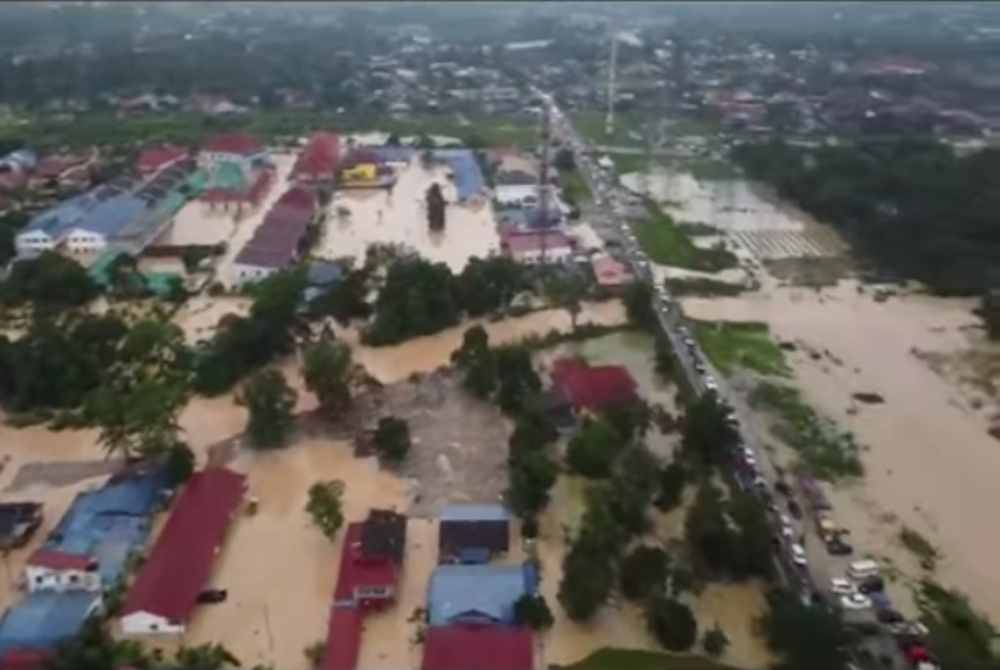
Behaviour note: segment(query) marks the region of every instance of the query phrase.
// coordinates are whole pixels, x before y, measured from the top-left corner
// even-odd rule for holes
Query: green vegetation
[[[391,416],[380,418],[374,436],[374,448],[381,458],[389,462],[398,463],[404,459],[411,446],[411,440],[409,426],[406,420]]]
[[[773,434],[798,452],[804,464],[818,477],[832,481],[842,477],[862,476],[863,467],[859,457],[859,449],[852,434],[839,431],[831,421],[821,418],[802,400],[800,392],[792,387],[762,381],[749,396],[751,406],[775,410],[780,420],[772,429]]]
[[[351,349],[344,343],[333,341],[322,341],[309,347],[304,353],[303,358],[302,375],[307,389],[315,394],[324,413],[330,418],[336,418],[351,405],[350,377],[352,366],[352,358]]]
[[[635,172],[648,172],[651,166],[655,167],[658,163],[654,156],[651,163],[650,155],[642,154],[610,154],[609,157],[613,160],[615,169],[619,175],[629,174]]]
[[[929,580],[923,580],[920,586],[919,599],[924,621],[929,630],[929,646],[938,657],[942,668],[952,667],[967,670],[990,670],[997,667],[998,658],[992,652],[993,644],[997,631],[987,618],[973,609],[965,595],[953,590],[949,590]]]
[[[644,282],[636,281],[626,287],[623,298],[629,322],[636,327],[651,331],[656,329],[657,320],[653,303],[654,293],[650,284]]]
[[[731,450],[738,438],[736,431],[725,422],[726,411],[714,393],[705,393],[697,401],[689,405],[683,420],[681,451],[687,461],[703,469],[718,466],[724,466],[728,461]]]
[[[593,478],[608,477],[611,472],[611,466],[623,446],[623,440],[620,434],[606,421],[599,419],[587,419],[581,429],[571,440],[567,449],[567,464],[576,472],[586,477]]]
[[[546,630],[554,624],[554,618],[544,597],[540,594],[524,594],[514,604],[514,617],[516,622],[521,625],[525,625],[535,630]]]
[[[659,210],[655,205],[648,204],[649,218],[632,224],[640,246],[653,262],[688,269],[709,272],[715,272],[738,266],[738,259],[733,253],[721,247],[703,249],[694,245],[689,236],[681,231],[670,216]]]
[[[847,234],[861,251],[892,272],[922,280],[938,293],[978,295],[995,285],[994,269],[1000,264],[1000,230],[992,213],[1000,198],[1000,150],[992,148],[958,158],[949,146],[935,141],[904,139],[885,143],[867,142],[815,149],[796,148],[779,142],[736,147],[732,154],[750,176],[772,184],[782,196],[788,198],[819,219],[831,222]]]
[[[263,449],[280,447],[285,444],[294,426],[293,410],[298,396],[297,392],[289,386],[282,372],[277,369],[271,368],[258,371],[245,384],[236,397],[236,402],[246,407],[248,411],[247,435],[252,446]]]
[[[642,134],[643,126],[649,120],[641,114],[633,113],[616,113],[614,130],[611,135],[606,134],[606,113],[594,111],[569,114],[576,129],[584,138],[597,145],[644,147],[646,143],[641,136],[638,140],[633,137],[629,133],[637,133]]]
[[[719,181],[736,179],[742,176],[738,167],[729,161],[710,158],[691,158],[683,160],[678,167],[689,172],[697,179],[707,181]]]
[[[0,303],[12,306],[17,306],[29,302],[37,308],[58,310],[83,305],[96,297],[99,290],[85,269],[77,262],[54,252],[45,251],[36,258],[16,263],[13,267],[8,277],[0,286]]]
[[[676,224],[679,229],[686,234],[693,237],[702,236],[709,236],[722,234],[722,230],[714,226],[700,222],[677,222]]]
[[[632,600],[640,600],[646,598],[649,594],[659,593],[664,590],[669,568],[670,558],[668,554],[660,548],[643,545],[638,545],[623,559],[621,574],[621,590],[623,595]]]
[[[785,362],[782,350],[770,338],[767,324],[759,322],[708,322],[700,321],[694,323],[694,334],[705,353],[716,367],[724,374],[731,375],[736,367],[745,368],[762,374],[786,377],[791,377],[791,369]]]
[[[697,623],[691,610],[687,605],[661,595],[649,598],[644,612],[648,629],[661,645],[670,651],[681,652],[689,650],[697,640]]]
[[[921,561],[921,565],[927,569],[933,570],[937,560],[940,556],[939,552],[930,541],[917,531],[911,528],[905,526],[900,530],[899,537],[902,544]]]
[[[581,310],[581,301],[586,295],[586,284],[580,275],[573,273],[559,273],[547,279],[544,284],[544,292],[551,305],[566,309],[570,316],[572,330],[576,329],[578,316]]]
[[[552,670],[736,670],[731,666],[725,665],[701,656],[682,654],[670,654],[647,651],[605,648],[595,652],[586,658],[571,665],[551,666]]]
[[[559,175],[564,197],[567,202],[570,206],[579,206],[591,200],[592,196],[590,189],[585,179],[579,170],[574,169],[572,170],[560,170]]]
[[[676,297],[690,296],[707,297],[729,297],[739,295],[746,289],[741,285],[703,277],[692,277],[688,278],[668,278],[665,282],[665,287]]]
[[[756,576],[768,578],[772,574],[771,553],[769,542],[769,528],[763,506],[751,494],[739,493],[727,502],[723,501],[721,491],[706,479],[702,483],[685,520],[685,536],[692,553],[692,566],[697,577],[705,580],[729,577],[739,580]]]
[[[314,483],[309,489],[306,510],[315,524],[327,538],[332,540],[344,523],[343,505],[342,500],[345,488],[344,482],[337,480],[326,481]]]
[[[798,670],[806,668],[813,670],[842,670],[846,666],[848,645],[850,637],[837,613],[826,608],[804,605],[797,593],[775,590],[768,594],[769,609],[760,620],[761,628],[771,649],[783,657],[782,662],[774,667],[778,670]]]

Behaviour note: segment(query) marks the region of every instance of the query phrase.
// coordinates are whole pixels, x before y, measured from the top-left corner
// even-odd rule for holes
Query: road
[[[797,590],[806,603],[827,602],[838,608],[840,597],[831,591],[831,578],[844,576],[849,558],[831,556],[817,530],[807,518],[793,519],[777,504],[788,505],[776,492],[775,485],[782,480],[782,474],[767,457],[757,436],[765,434],[751,408],[741,401],[725,379],[711,364],[692,337],[679,306],[663,285],[657,287],[648,261],[621,212],[626,202],[635,197],[617,185],[612,175],[602,170],[594,161],[592,148],[573,126],[568,117],[560,111],[552,97],[536,89],[534,93],[542,98],[550,107],[553,138],[574,150],[578,165],[594,197],[590,219],[595,231],[606,241],[620,245],[626,260],[637,278],[655,285],[655,310],[661,331],[669,340],[682,374],[697,397],[711,389],[731,408],[737,421],[740,446],[739,455],[734,457],[733,480],[741,488],[754,490],[768,504],[775,543],[774,562],[780,579],[789,587]],[[865,663],[855,653],[855,661],[866,667],[906,667],[906,663],[887,628],[879,627],[876,634],[867,636],[858,647],[869,650]],[[848,612],[846,618],[859,623],[875,623],[874,612],[870,609],[859,612]],[[793,559],[793,544],[804,549],[805,561]],[[882,665],[874,665],[878,658]]]

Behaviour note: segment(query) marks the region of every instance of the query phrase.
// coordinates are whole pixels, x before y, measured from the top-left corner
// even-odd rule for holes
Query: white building
[[[56,591],[60,592],[77,590],[100,591],[102,587],[97,561],[89,556],[77,555],[49,549],[40,549],[31,556],[25,566],[25,574],[28,590],[32,592],[43,591]]]

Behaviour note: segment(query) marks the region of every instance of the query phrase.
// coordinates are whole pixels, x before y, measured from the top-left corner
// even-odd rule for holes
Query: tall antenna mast
[[[548,224],[549,190],[550,122],[550,106],[546,103],[543,108],[541,139],[542,139],[542,152],[540,169],[538,198],[541,233],[541,264],[546,263],[546,233],[545,228]]]
[[[612,32],[611,37],[611,45],[609,67],[608,94],[608,110],[606,120],[606,134],[610,136],[614,130],[614,111],[615,89],[615,82],[617,59],[618,42],[616,33]]]

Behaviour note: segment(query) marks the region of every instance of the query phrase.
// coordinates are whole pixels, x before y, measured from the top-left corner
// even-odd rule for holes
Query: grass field
[[[605,648],[572,665],[550,666],[551,670],[737,670],[732,666],[725,665],[705,657],[685,654],[669,654],[646,651]]]
[[[792,387],[763,381],[750,393],[749,400],[752,407],[770,409],[778,415],[779,421],[772,429],[773,434],[798,452],[802,461],[816,477],[832,481],[839,478],[863,475],[863,467],[859,457],[859,448],[851,433],[841,431],[831,421],[820,418],[810,406],[806,404],[798,390]]]
[[[705,249],[695,246],[689,236],[678,227],[670,216],[663,213],[656,207],[649,206],[650,217],[633,225],[640,246],[653,262],[687,269],[711,272],[716,272],[739,265],[737,257],[729,251],[721,248]]]
[[[705,353],[716,367],[727,376],[738,367],[745,368],[763,374],[785,377],[791,377],[791,370],[785,361],[783,353],[779,346],[770,338],[767,324],[759,322],[708,322],[700,321],[694,323],[694,334]]]
[[[637,140],[629,135],[630,132],[635,132],[641,135],[644,124],[650,120],[646,117],[635,114],[616,114],[616,119],[614,131],[610,136],[605,133],[606,113],[601,111],[589,111],[587,112],[578,112],[570,114],[570,118],[578,132],[585,138],[594,144],[603,145],[643,147],[647,143],[641,138]]]

